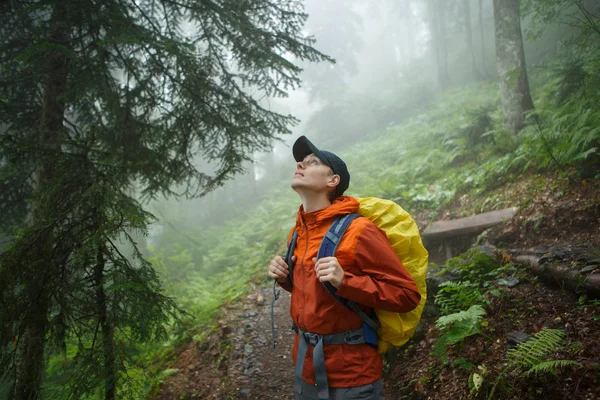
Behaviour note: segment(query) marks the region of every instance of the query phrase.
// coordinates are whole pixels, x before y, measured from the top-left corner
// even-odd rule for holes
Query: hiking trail
[[[163,384],[156,399],[293,399],[293,365],[291,359],[291,346],[294,338],[289,313],[290,293],[277,287],[280,293],[274,310],[276,345],[273,349],[271,331],[271,303],[273,299],[273,287],[259,287],[250,295],[240,299],[228,307],[219,323],[218,331],[213,334],[201,348],[196,341],[189,342],[180,353],[172,368],[178,371]]]

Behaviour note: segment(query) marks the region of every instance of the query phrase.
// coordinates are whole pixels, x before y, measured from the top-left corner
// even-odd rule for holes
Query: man
[[[361,340],[348,344],[348,333],[354,338],[363,334],[361,316],[342,305],[322,285],[328,281],[337,290],[336,295],[360,305],[362,310],[371,316],[374,308],[397,312],[407,312],[415,308],[421,299],[414,281],[395,254],[385,234],[366,218],[357,218],[349,225],[333,257],[316,258],[322,240],[337,216],[358,212],[359,204],[356,199],[342,195],[349,185],[350,175],[344,162],[333,153],[320,150],[302,135],[293,145],[293,155],[298,164],[291,186],[299,194],[302,204],[297,214],[295,227],[289,235],[288,244],[295,229],[297,233],[297,242],[292,258],[292,282],[288,279],[290,268],[281,256],[276,256],[269,264],[269,276],[274,279],[285,289],[292,293],[290,311],[296,332],[292,355],[296,366],[295,399],[383,399],[383,383],[381,379],[383,363],[377,349]]]

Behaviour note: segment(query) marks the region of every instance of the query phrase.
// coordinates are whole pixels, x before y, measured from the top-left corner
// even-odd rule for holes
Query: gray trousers
[[[381,378],[373,383],[361,386],[346,388],[335,388],[329,387],[329,392],[330,400],[384,400],[383,386],[383,382]],[[317,391],[316,386],[310,384],[305,381],[302,381],[302,394],[295,393],[295,400],[318,400]]]

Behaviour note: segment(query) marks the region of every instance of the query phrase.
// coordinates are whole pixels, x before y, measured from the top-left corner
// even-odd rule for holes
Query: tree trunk
[[[534,108],[529,88],[522,37],[520,21],[520,0],[493,0],[494,9],[496,45],[496,59],[505,125],[508,129],[516,134],[524,127],[524,113]]]
[[[105,261],[102,247],[98,251],[96,263],[94,270],[94,282],[96,290],[96,303],[102,335],[104,362],[105,398],[105,400],[114,400],[117,380],[116,371],[116,354],[114,340],[114,325],[108,315],[108,307],[106,295],[104,288],[104,279]]]
[[[441,12],[441,8],[443,3],[439,3],[434,0],[427,0],[428,11],[429,27],[431,38],[431,49],[433,61],[435,67],[436,81],[441,90],[444,90],[447,86],[447,69],[446,60],[447,62],[445,40],[443,37],[445,33],[445,23]]]
[[[466,47],[471,59],[471,71],[473,78],[477,74],[473,44],[472,34],[471,15],[470,4],[470,0],[463,0],[463,11],[465,19],[465,31]]]
[[[485,44],[485,39],[483,19],[483,0],[479,0],[479,8],[478,12],[479,28],[480,38],[481,62],[482,72],[484,77],[488,77],[488,73],[486,65]]]
[[[24,319],[24,333],[19,342],[14,400],[31,400],[40,398],[40,390],[44,368],[44,354],[50,299],[46,280],[44,276],[47,272],[49,260],[46,256],[51,239],[52,233],[48,232],[37,241],[34,251],[39,261],[30,266],[29,280],[26,293],[29,299],[30,307]],[[65,109],[65,103],[62,97],[67,84],[68,61],[64,55],[55,53],[48,53],[46,63],[46,79],[40,124],[39,146],[42,153],[39,158],[36,173],[36,192],[41,193],[51,186],[55,171],[54,164],[61,149],[61,134]],[[60,45],[67,44],[67,28],[64,23],[65,6],[58,1],[53,11],[51,21],[50,42]],[[37,226],[44,217],[40,205],[34,205],[32,223]]]
[[[449,84],[448,59],[447,31],[446,8],[447,4],[445,0],[437,3],[437,8],[436,6],[438,29],[439,37],[438,37],[440,56],[440,79],[442,90],[445,90]]]

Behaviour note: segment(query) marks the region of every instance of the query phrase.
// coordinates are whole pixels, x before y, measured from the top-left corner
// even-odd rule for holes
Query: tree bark
[[[534,108],[529,88],[520,21],[520,0],[493,0],[494,9],[496,46],[496,63],[499,76],[499,81],[504,117],[504,123],[507,129],[516,134],[524,127],[524,113]]]
[[[441,8],[443,7],[444,2],[438,2],[435,0],[427,0],[428,11],[429,27],[431,38],[431,50],[435,71],[437,83],[441,90],[445,90],[448,84],[447,61],[447,51],[445,43],[445,35],[446,27]]]
[[[24,333],[19,341],[19,347],[14,394],[14,400],[31,400],[40,398],[40,390],[44,368],[44,356],[50,299],[46,279],[48,264],[47,251],[51,242],[52,232],[45,232],[38,241],[34,250],[38,260],[27,268],[31,268],[26,293],[30,306],[24,320]],[[49,53],[47,57],[46,66],[47,75],[44,90],[40,123],[39,147],[42,153],[39,158],[36,173],[36,192],[41,193],[51,186],[55,171],[56,156],[61,150],[61,134],[65,109],[65,103],[62,97],[67,85],[68,61],[63,54]],[[57,2],[52,14],[52,26],[49,39],[53,43],[64,46],[67,42],[67,28],[64,23],[65,6]],[[34,205],[32,223],[37,226],[44,218],[40,204]]]
[[[529,266],[533,272],[546,282],[565,288],[575,293],[585,292],[591,298],[600,298],[600,273],[582,274],[578,271],[565,265],[550,263],[540,263],[540,258],[536,256],[526,255],[519,255],[514,257],[514,261]]]
[[[116,355],[114,339],[114,326],[108,314],[108,307],[106,293],[104,290],[105,261],[102,247],[98,251],[96,263],[94,270],[94,282],[96,290],[96,302],[102,336],[104,363],[105,400],[115,400],[117,378],[116,371]]]

